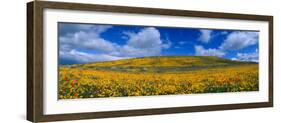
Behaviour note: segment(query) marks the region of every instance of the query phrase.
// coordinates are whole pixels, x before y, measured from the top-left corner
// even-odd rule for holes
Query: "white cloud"
[[[137,57],[144,56],[149,56],[160,55],[163,48],[164,49],[168,48],[171,46],[171,42],[169,41],[165,41],[168,43],[164,43],[164,42],[160,37],[160,33],[157,29],[152,27],[148,27],[143,29],[137,33],[131,32],[124,32],[128,37],[128,41],[126,45],[123,46],[120,50],[120,54],[123,56]]]
[[[65,36],[63,35],[71,34],[81,31],[87,32],[90,31],[98,33],[101,33],[112,27],[113,26],[105,25],[98,25],[82,24],[66,23],[59,23],[59,31],[60,35],[61,35]]]
[[[127,45],[136,48],[140,48],[142,49],[156,47],[163,47],[163,45],[165,45],[163,40],[161,40],[160,36],[160,32],[155,28],[153,27],[143,28],[140,32],[136,33],[129,32],[131,33],[123,33],[126,34],[129,38]]]
[[[93,50],[97,50],[101,52],[111,52],[115,50],[116,50],[115,47],[117,44],[112,43],[109,41],[105,40],[99,36],[99,33],[95,32],[85,32],[81,31],[79,32],[62,37],[60,37],[60,47],[64,49],[61,50],[67,50],[63,48],[68,48],[69,51],[70,50],[74,48],[84,48]]]
[[[256,51],[251,53],[237,53],[236,57],[232,58],[232,60],[243,61],[245,61],[258,62],[259,58],[259,54],[257,48]]]
[[[171,47],[172,46],[172,42],[168,40],[162,43],[162,47],[163,49],[167,49]],[[165,42],[166,42],[166,43],[165,44]]]
[[[99,34],[106,31],[111,28],[113,27],[109,25],[80,25],[80,28],[85,29],[83,30],[88,31],[95,32]]]
[[[77,62],[78,63],[96,62],[97,61],[109,61],[113,60],[126,59],[126,57],[118,57],[105,54],[93,54],[82,52],[76,50],[72,50],[68,52],[61,51],[59,52],[60,54],[60,58],[64,60]]]
[[[199,38],[197,39],[200,41],[204,43],[208,43],[212,37],[211,33],[212,35],[212,30],[201,29],[200,31],[199,29],[200,33],[201,33]]]
[[[214,56],[221,57],[225,55],[226,54],[222,51],[218,49],[214,49],[210,48],[211,49],[205,49],[203,46],[199,45],[195,45],[195,55],[200,56]]]
[[[203,42],[208,43],[209,40],[213,37],[220,35],[226,35],[226,39],[223,42],[218,48],[214,48],[206,49],[202,46],[200,45],[196,45],[194,46],[195,50],[195,55],[204,56],[216,56],[221,57],[225,55],[229,50],[237,50],[242,49],[249,46],[254,45],[258,43],[258,32],[249,32],[235,31],[231,33],[224,31],[220,33],[212,34],[212,32],[208,30],[200,30],[201,34],[202,35],[198,38]],[[233,57],[232,60],[247,61],[255,61],[255,63],[258,59],[258,53],[256,52],[254,53],[237,53],[237,55],[234,59]]]
[[[107,30],[113,26],[105,25],[94,25],[84,24],[80,24],[78,25],[73,25],[74,30],[77,31],[84,31],[89,32],[89,31],[97,33],[101,33]]]
[[[80,24],[76,26],[70,25],[73,30],[74,30],[75,28],[76,32],[67,33],[66,35],[62,35],[59,39],[60,47],[60,60],[65,61],[73,61],[77,63],[82,63],[98,61],[105,61],[112,60],[123,59],[123,57],[114,56],[110,55],[109,54],[117,51],[119,46],[116,44],[106,40],[100,37],[100,34],[111,28],[111,26],[103,25],[80,25]],[[76,50],[77,49],[83,49],[95,51],[99,53],[100,54],[91,54],[89,53]]]
[[[97,61],[104,61],[121,59],[133,57],[138,57],[151,56],[160,55],[162,50],[171,47],[171,41],[163,41],[160,37],[160,32],[155,28],[151,27],[145,28],[136,33],[132,32],[123,32],[127,37],[128,42],[124,45],[119,45],[110,41],[104,39],[99,35],[111,27],[104,27],[100,26],[96,27],[92,26],[90,27],[86,26],[79,31],[74,33],[70,33],[59,38],[60,42],[60,58],[64,60],[71,60],[80,63],[92,62]],[[86,49],[98,52],[97,54],[92,54],[76,50],[77,49]]]
[[[258,43],[258,32],[248,32],[237,31],[230,33],[226,38],[219,48],[222,50],[238,50],[244,48],[248,46],[253,45]]]
[[[131,33],[129,36],[128,34],[129,38],[129,41],[128,39],[127,45],[135,48],[139,48],[143,49],[148,48],[157,47],[161,46],[162,42],[160,38],[160,34],[158,30],[152,27],[148,27],[150,28],[145,28],[140,31],[141,32],[135,33]]]

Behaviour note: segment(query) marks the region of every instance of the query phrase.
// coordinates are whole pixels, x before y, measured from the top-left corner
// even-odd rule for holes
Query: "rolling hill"
[[[235,92],[252,91],[259,91],[259,67],[257,63],[251,62],[245,62],[233,61],[216,57],[202,56],[162,56],[160,57],[155,57],[135,58],[104,62],[88,63],[84,64],[64,65],[59,66],[59,99],[95,98],[112,97],[143,96],[161,95],[182,94],[213,93]]]
[[[196,70],[200,69],[217,68],[233,66],[247,65],[252,64],[258,64],[256,63],[250,62],[246,62],[234,61],[211,56],[159,56],[155,57],[151,57],[135,58],[127,59],[112,61],[100,62],[81,64],[71,65],[70,67],[74,68],[89,69],[101,70],[112,71],[135,72],[156,72],[158,73],[163,72],[178,72]]]

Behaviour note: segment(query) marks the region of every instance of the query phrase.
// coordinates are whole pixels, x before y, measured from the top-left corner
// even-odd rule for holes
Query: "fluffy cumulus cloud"
[[[103,52],[110,52],[114,51],[117,44],[111,43],[110,41],[104,40],[104,39],[100,37],[98,32],[85,32],[81,31],[73,34],[69,34],[65,36],[61,37],[60,38],[60,47],[62,51],[67,51],[71,50],[75,48],[84,48],[88,49],[97,50]]]
[[[124,33],[127,37],[127,43],[124,45],[120,45],[113,42],[105,39],[100,36],[102,33],[111,28],[111,26],[93,25],[77,25],[77,27],[71,27],[72,31],[66,33],[59,37],[60,47],[60,57],[61,61],[71,61],[79,63],[83,63],[99,61],[106,61],[122,59],[126,58],[139,57],[159,55],[161,54],[162,49],[169,48],[172,44],[168,41],[163,41],[160,37],[160,32],[155,28],[151,27],[145,28],[136,33],[131,32],[129,33]],[[81,51],[76,49],[81,49],[94,51],[96,53],[90,53]]]
[[[237,53],[236,57],[232,58],[232,60],[243,61],[245,61],[258,62],[259,58],[258,50],[256,48],[256,51],[251,53]]]
[[[214,49],[210,48],[211,49],[205,49],[203,46],[199,45],[195,45],[194,49],[195,47],[195,55],[200,56],[214,56],[221,57],[225,55],[226,54],[222,51],[218,49]]]
[[[113,60],[124,59],[127,57],[121,57],[113,56],[105,54],[93,54],[82,52],[76,50],[72,50],[68,52],[66,52],[60,51],[60,57],[62,61],[63,62],[67,61],[69,63],[75,63],[79,62],[80,63],[84,63],[98,61],[104,61]]]
[[[97,25],[81,24],[65,23],[59,23],[59,30],[60,36],[64,36],[68,34],[71,34],[82,31],[84,32],[88,32],[92,31],[98,33],[98,34],[103,32],[109,29],[110,28],[112,28],[112,26],[108,25]]]
[[[203,42],[207,43],[209,40],[215,36],[221,35],[225,35],[225,38],[221,44],[216,48],[205,49],[204,47],[200,45],[196,45],[194,46],[195,50],[195,55],[202,56],[214,56],[221,57],[226,56],[226,55],[229,51],[233,51],[240,50],[249,46],[257,44],[259,39],[258,38],[258,32],[240,31],[235,31],[230,33],[226,31],[224,31],[218,34],[211,34],[212,32],[208,30],[200,30],[201,34],[199,38]],[[256,62],[258,59],[258,52],[253,52],[255,53],[237,53],[236,57],[234,58],[232,58],[232,60],[247,61],[252,61]]]
[[[127,56],[135,57],[144,56],[152,56],[159,55],[161,54],[161,50],[164,49],[168,48],[171,46],[171,42],[162,40],[160,37],[160,33],[157,29],[152,27],[148,27],[143,29],[137,33],[130,32],[123,33],[126,34],[128,36],[128,40],[127,44],[122,47],[120,51],[121,54]]]
[[[249,46],[254,45],[258,43],[258,32],[248,32],[237,31],[230,33],[226,38],[226,39],[219,48],[222,50],[238,50]]]
[[[198,39],[200,41],[204,43],[207,43],[211,40],[212,36],[212,30],[200,29],[202,30],[198,30],[200,31],[200,35]]]

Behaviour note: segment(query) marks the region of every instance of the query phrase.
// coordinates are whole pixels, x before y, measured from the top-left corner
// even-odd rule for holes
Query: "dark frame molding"
[[[160,114],[183,113],[222,110],[241,109],[252,108],[269,107],[273,107],[273,16],[257,15],[242,14],[224,13],[210,12],[194,11],[180,10],[162,9],[150,8],[132,7],[118,6],[100,5],[90,4],[70,3],[56,2],[38,1],[35,1],[27,3],[27,120],[34,122],[43,122],[54,121],[71,120],[90,119],[97,118],[120,117],[129,116],[152,115]],[[171,108],[171,107],[164,108],[150,109],[133,110],[111,111],[103,112],[81,113],[64,114],[50,115],[45,115],[43,112],[43,52],[43,12],[45,8],[56,9],[78,10],[89,11],[101,11],[105,12],[128,13],[159,15],[182,16],[195,17],[214,18],[229,19],[248,20],[265,21],[269,23],[269,60],[269,89],[268,102],[246,103],[237,104],[215,105],[204,106],[182,107]]]

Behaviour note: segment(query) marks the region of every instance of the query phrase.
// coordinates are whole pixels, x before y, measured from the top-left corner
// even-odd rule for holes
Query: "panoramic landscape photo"
[[[91,98],[114,97],[143,96],[169,95],[190,94],[215,93],[246,92],[259,90],[259,32],[251,30],[233,30],[192,28],[139,26],[127,25],[114,25],[58,22],[58,31],[58,96],[59,99],[74,99]]]

